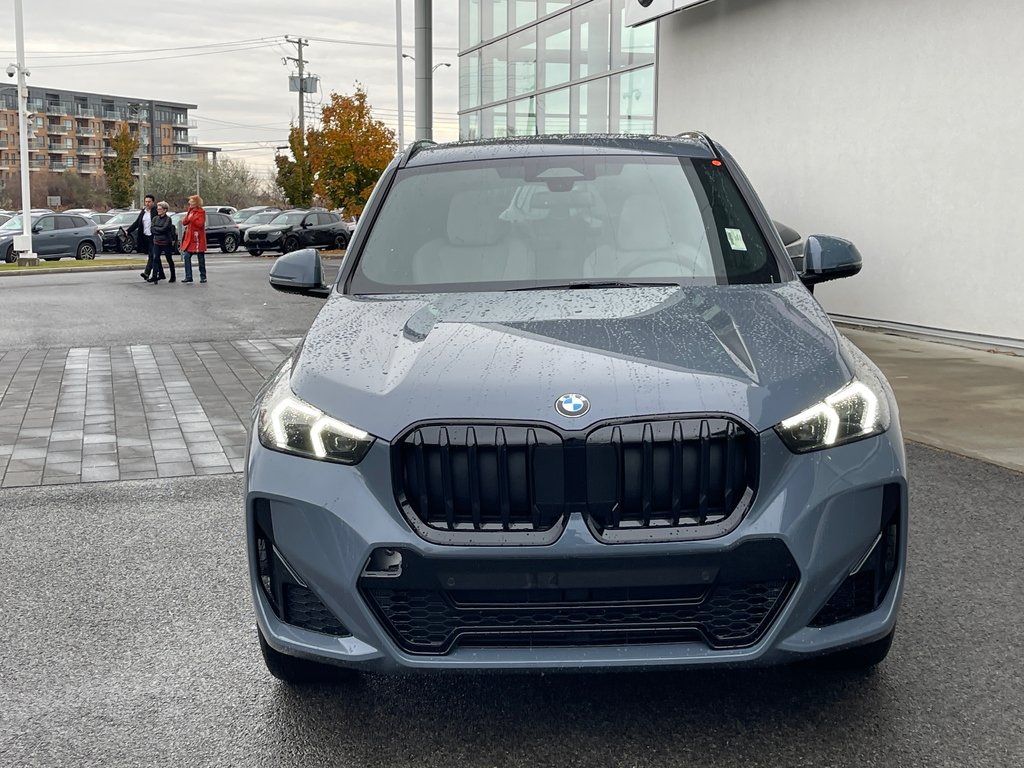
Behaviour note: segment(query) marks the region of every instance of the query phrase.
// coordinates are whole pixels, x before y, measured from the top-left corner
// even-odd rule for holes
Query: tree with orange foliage
[[[393,157],[397,148],[393,131],[372,117],[366,91],[358,84],[352,97],[331,92],[329,104],[322,108],[321,128],[307,131],[308,141],[307,156],[315,178],[314,187],[316,194],[325,199],[334,207],[342,207],[347,215],[359,215],[379,177]]]

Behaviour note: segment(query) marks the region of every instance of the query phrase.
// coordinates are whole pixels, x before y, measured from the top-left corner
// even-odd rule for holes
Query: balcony
[[[100,116],[101,116],[104,121],[118,121],[124,118],[115,110],[104,110]]]
[[[105,157],[115,157],[117,153],[112,147],[107,147],[102,150],[102,155]]]
[[[70,128],[62,123],[50,123],[46,125],[48,134],[65,134],[70,132]]]
[[[54,103],[46,103],[46,113],[52,115],[68,115],[73,113],[72,105],[68,103],[60,102]]]
[[[73,166],[69,166],[62,163],[55,162],[51,162],[49,166],[49,170],[56,172],[63,172],[70,169],[73,169]]]
[[[79,144],[77,151],[78,155],[97,155],[101,153],[101,147],[88,144]]]
[[[78,171],[83,174],[98,173],[101,169],[101,165],[98,163],[83,163],[79,163]]]
[[[48,151],[52,153],[66,153],[71,152],[73,148],[61,143],[51,142],[48,146]]]
[[[79,127],[76,132],[76,136],[81,137],[91,137],[95,135],[95,131],[90,128],[85,128]]]
[[[75,116],[82,118],[91,118],[95,117],[96,110],[90,107],[82,107],[80,106],[75,108]]]

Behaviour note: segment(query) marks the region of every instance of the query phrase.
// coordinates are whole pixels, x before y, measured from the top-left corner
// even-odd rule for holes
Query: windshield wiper
[[[549,283],[526,287],[509,289],[513,291],[548,290],[583,289],[618,288],[629,288],[659,286],[680,286],[677,281],[669,280],[631,281],[611,279],[613,280],[579,280],[560,283]]]

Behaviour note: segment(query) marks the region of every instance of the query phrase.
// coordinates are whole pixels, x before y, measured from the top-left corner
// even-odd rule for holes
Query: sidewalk
[[[242,469],[249,415],[253,398],[267,375],[299,340],[293,337],[215,342],[102,347],[0,350],[0,487],[29,486],[238,472]],[[843,329],[883,370],[897,393],[905,438],[1024,472],[1024,358],[860,330]]]
[[[841,328],[842,332],[867,354],[884,372],[896,394],[905,438],[958,454],[975,458],[1024,472],[1024,357],[945,344],[870,331]]]

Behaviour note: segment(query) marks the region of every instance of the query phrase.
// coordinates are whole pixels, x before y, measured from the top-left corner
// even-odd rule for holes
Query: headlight
[[[888,429],[890,417],[887,398],[880,382],[873,376],[869,374],[854,380],[820,402],[776,425],[775,430],[790,450],[796,453],[803,453],[831,447],[877,435]]]
[[[291,365],[290,361],[283,366],[269,386],[259,404],[257,425],[260,442],[267,448],[304,457],[345,464],[355,464],[361,460],[376,439],[364,431],[331,417],[291,393],[289,384]]]
[[[281,231],[272,231],[267,234],[268,239],[275,239],[281,236]]]

